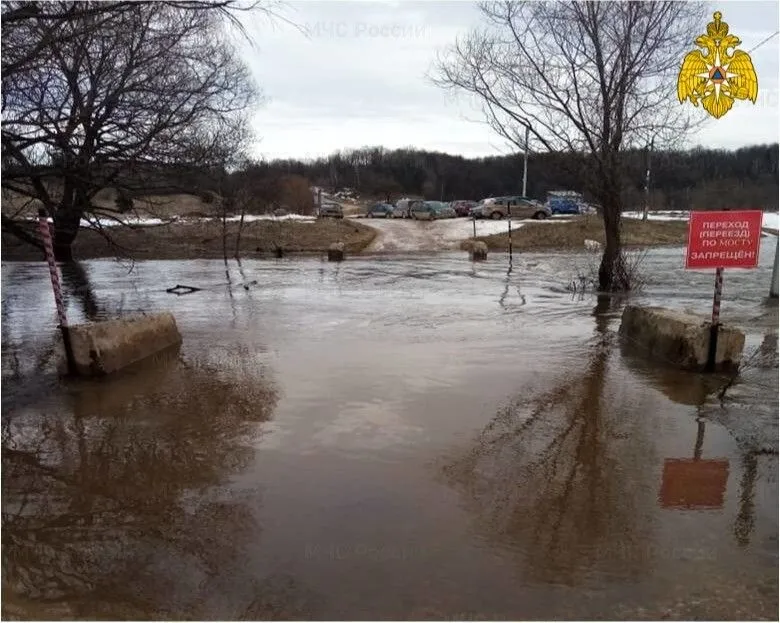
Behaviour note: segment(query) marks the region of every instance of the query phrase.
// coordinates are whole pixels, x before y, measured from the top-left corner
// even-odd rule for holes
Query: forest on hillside
[[[345,188],[356,190],[361,198],[394,201],[404,196],[417,196],[435,200],[478,199],[490,196],[522,194],[523,154],[478,158],[471,158],[410,148],[393,150],[374,147],[339,152],[313,161],[287,160],[248,162],[230,172],[223,167],[204,168],[175,165],[104,165],[104,178],[122,177],[124,189],[117,194],[124,203],[131,197],[185,193],[199,194],[210,204],[212,192],[224,198],[223,209],[230,212],[264,213],[275,205],[282,205],[294,212],[311,215],[315,208],[310,187],[319,186],[332,193]],[[721,150],[659,151],[650,154],[651,177],[650,208],[671,210],[741,208],[778,209],[778,144],[745,147],[734,151]],[[587,193],[588,160],[584,155],[569,153],[530,154],[528,165],[527,195],[544,201],[548,190],[572,190],[583,192],[587,200],[594,201]],[[644,205],[647,152],[623,152],[623,210],[639,209]],[[48,185],[54,190],[60,183],[56,173],[48,177]],[[4,212],[10,209],[13,202],[4,202]]]
[[[277,160],[250,164],[230,176],[233,185],[252,188],[257,199],[271,200],[280,179],[290,176],[301,176],[310,183],[333,191],[343,188],[353,188],[363,196],[398,198],[409,194],[437,200],[478,199],[489,196],[522,193],[523,154],[468,159],[460,156],[409,148],[390,150],[378,146],[354,150],[343,151],[313,161]],[[717,209],[728,207],[778,208],[778,144],[745,147],[734,151],[701,149],[682,151],[632,151],[623,153],[623,208],[633,209],[643,205],[648,155],[651,169],[650,199],[651,209]],[[584,155],[569,153],[529,154],[527,185],[527,196],[543,200],[547,192],[553,190],[571,190],[586,191],[589,163]]]

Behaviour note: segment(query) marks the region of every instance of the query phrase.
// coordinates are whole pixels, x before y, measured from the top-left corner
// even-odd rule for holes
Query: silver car
[[[509,216],[517,218],[531,218],[539,220],[550,217],[552,213],[549,207],[535,200],[529,198],[517,196],[508,196],[484,199],[481,203],[482,214],[483,218],[500,219],[505,218]]]
[[[456,215],[455,210],[446,203],[438,201],[425,201],[414,204],[411,209],[412,218],[419,220],[433,220],[445,218],[454,218]]]
[[[438,214],[437,218],[456,218],[457,214],[456,210],[447,202],[431,202],[438,204]]]
[[[422,203],[422,200],[410,199],[400,199],[395,205],[391,215],[392,218],[412,218],[411,213],[413,207],[417,204]]]

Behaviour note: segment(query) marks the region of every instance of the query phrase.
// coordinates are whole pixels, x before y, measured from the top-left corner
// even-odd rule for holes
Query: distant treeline
[[[312,161],[276,160],[250,165],[246,170],[232,174],[235,181],[242,179],[251,183],[292,175],[306,177],[310,183],[330,189],[354,188],[364,195],[396,198],[403,195],[420,195],[430,199],[479,199],[488,196],[518,194],[522,192],[523,154],[516,154],[472,159],[441,153],[410,149],[389,150],[377,147],[341,152]],[[651,206],[655,209],[698,209],[732,207],[778,208],[778,144],[745,147],[734,151],[699,149],[684,151],[657,151],[649,154],[651,171]],[[587,176],[591,175],[585,156],[571,153],[543,153],[529,155],[527,195],[542,200],[550,190],[573,190],[587,193]],[[648,153],[644,151],[630,151],[623,154],[624,183],[624,208],[629,209],[643,205]]]
[[[308,190],[309,185],[320,186],[331,192],[346,188],[356,189],[362,197],[395,200],[403,196],[420,196],[435,200],[478,199],[490,196],[522,194],[523,154],[475,158],[411,149],[389,150],[377,147],[340,152],[313,161],[277,160],[250,163],[230,173],[219,167],[206,170],[180,166],[143,164],[104,165],[106,180],[122,178],[125,195],[188,193],[215,193],[230,199],[227,205],[231,211],[238,209],[239,197],[249,212],[263,212],[276,205],[284,205],[292,210],[307,213],[314,209]],[[658,151],[650,154],[651,180],[650,204],[652,209],[712,209],[749,207],[778,210],[778,144],[746,147],[733,151],[722,150]],[[529,155],[527,195],[543,201],[550,190],[571,190],[583,192],[588,200],[588,176],[593,175],[585,155],[569,153],[542,153]],[[623,205],[626,211],[644,206],[647,151],[623,152]],[[45,173],[51,184],[58,184],[57,166],[52,166]]]

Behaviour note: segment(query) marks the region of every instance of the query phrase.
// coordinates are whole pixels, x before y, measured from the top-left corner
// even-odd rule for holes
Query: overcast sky
[[[424,77],[438,51],[454,41],[457,35],[480,25],[480,14],[474,2],[427,0],[423,1],[367,2],[333,1],[285,2],[279,11],[289,20],[309,33],[308,38],[293,26],[254,15],[244,20],[254,47],[245,46],[244,55],[266,99],[252,117],[257,138],[252,155],[262,158],[311,158],[342,149],[379,145],[391,148],[409,146],[471,156],[494,155],[513,151],[483,123],[478,109],[466,99],[453,97],[430,84]],[[759,80],[759,98],[756,104],[740,100],[722,120],[713,120],[681,147],[706,146],[729,148],[778,141],[780,101],[778,87],[778,36],[751,53]],[[723,1],[717,4],[730,28],[743,41],[741,49],[748,51],[779,29],[778,1]]]

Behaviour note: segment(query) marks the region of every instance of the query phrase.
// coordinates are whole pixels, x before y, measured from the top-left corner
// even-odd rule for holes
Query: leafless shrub
[[[642,266],[647,254],[647,250],[631,251],[623,249],[615,266],[615,277],[620,280],[621,290],[637,292],[642,290],[647,283],[647,279],[642,270]],[[578,267],[576,273],[566,286],[567,290],[576,293],[596,292],[600,290],[598,273],[599,269],[598,259],[593,257],[586,266]]]
[[[631,291],[635,292],[640,291],[646,286],[647,279],[642,270],[642,265],[647,255],[647,251],[643,250],[631,252],[623,249],[615,266],[615,278],[621,286],[620,290]]]
[[[732,373],[724,384],[718,391],[718,398],[722,405],[725,401],[727,392],[736,383],[740,376],[750,369],[764,367],[778,367],[778,339],[777,334],[771,334],[766,336],[762,344],[754,349],[746,356],[743,355],[742,361],[737,369]]]

